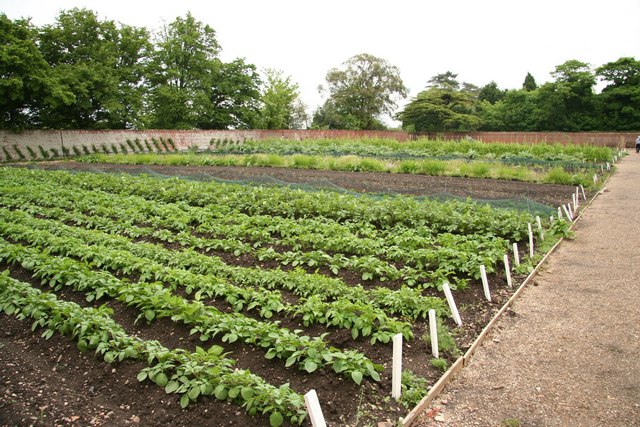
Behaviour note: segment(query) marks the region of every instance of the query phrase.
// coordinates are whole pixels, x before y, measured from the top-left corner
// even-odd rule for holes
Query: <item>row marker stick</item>
[[[529,249],[530,257],[532,258],[534,255],[534,244],[532,228],[531,223],[528,223],[529,244]]]
[[[519,266],[520,265],[520,261],[519,256],[518,247],[517,243],[513,243],[513,247],[514,261],[515,266]]]
[[[587,200],[583,185],[581,183],[580,188],[583,196],[583,200],[587,201],[585,200]]]
[[[574,213],[571,207],[571,203],[567,203],[567,207],[571,218],[571,221],[573,221],[574,215]]]
[[[456,305],[448,282],[445,281],[443,284],[443,288],[448,304],[453,316],[455,322],[459,327],[462,326],[462,321]]]
[[[431,346],[433,357],[439,358],[438,340],[437,329],[437,323],[435,309],[430,309],[428,312],[429,319],[430,335]]]
[[[487,301],[491,302],[491,297],[488,282],[487,276],[486,269],[484,265],[481,265],[480,268],[481,278],[485,297]]]
[[[572,221],[571,215],[570,214],[568,210],[567,209],[566,205],[562,205],[562,207],[566,215],[570,222],[571,221]]]
[[[402,360],[402,343],[403,337],[401,333],[395,334],[392,339],[393,341],[393,354],[392,377],[392,391],[391,395],[396,401],[400,399],[401,393]]]
[[[311,423],[313,427],[326,427],[326,423],[323,415],[317,395],[316,391],[312,389],[304,395],[305,404],[308,412]]]
[[[503,258],[504,260],[505,273],[507,280],[507,284],[509,288],[512,288],[512,280],[510,268],[508,255],[506,254],[505,253]]]

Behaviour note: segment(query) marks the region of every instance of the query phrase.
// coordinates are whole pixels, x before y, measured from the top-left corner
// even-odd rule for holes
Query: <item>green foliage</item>
[[[401,378],[401,396],[400,401],[406,409],[411,409],[417,405],[424,396],[426,396],[429,391],[430,387],[426,379],[418,376],[408,369],[407,370],[403,370]]]
[[[292,82],[290,76],[284,77],[282,70],[269,69],[265,70],[266,79],[261,98],[262,106],[260,112],[260,120],[259,127],[266,129],[298,129],[303,128],[308,119],[300,98],[299,88],[297,84]]]
[[[448,365],[446,360],[441,358],[432,358],[430,361],[431,366],[432,366],[439,370],[443,372],[446,372],[448,368]]]
[[[381,127],[381,120],[383,116],[392,114],[396,107],[398,99],[405,97],[408,91],[401,79],[399,69],[382,59],[366,53],[353,56],[344,63],[342,68],[334,68],[328,71],[326,78],[328,86],[329,97],[320,113],[315,113],[312,127],[319,127],[355,129],[377,129]]]

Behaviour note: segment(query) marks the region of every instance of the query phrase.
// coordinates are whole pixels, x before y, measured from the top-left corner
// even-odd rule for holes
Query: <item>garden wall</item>
[[[614,133],[592,132],[573,133],[553,132],[459,132],[411,134],[401,131],[357,131],[335,130],[149,130],[145,131],[127,130],[108,130],[98,131],[76,130],[45,130],[25,131],[18,133],[0,130],[0,160],[31,160],[34,155],[39,159],[43,158],[43,150],[49,156],[64,155],[65,151],[72,153],[73,147],[80,149],[84,146],[90,149],[94,146],[100,149],[101,145],[119,147],[128,140],[148,140],[171,139],[177,149],[185,149],[193,147],[204,149],[210,147],[210,141],[234,141],[257,140],[272,138],[280,138],[297,140],[331,138],[384,138],[395,139],[401,142],[422,137],[433,139],[440,138],[457,140],[467,138],[471,138],[487,142],[515,142],[528,143],[551,142],[587,144],[617,147],[633,147],[639,132]]]

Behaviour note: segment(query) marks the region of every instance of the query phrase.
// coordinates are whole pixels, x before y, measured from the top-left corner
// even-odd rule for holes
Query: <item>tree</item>
[[[0,128],[19,130],[35,126],[38,120],[37,116],[38,110],[47,94],[56,91],[59,96],[71,100],[72,94],[54,86],[55,82],[50,79],[50,68],[38,48],[36,39],[37,33],[35,29],[28,20],[11,20],[4,14],[0,14]]]
[[[262,107],[260,113],[260,127],[267,129],[298,129],[304,127],[307,121],[306,110],[299,97],[299,89],[297,84],[292,82],[290,76],[284,77],[283,72],[279,70],[270,69],[266,69],[265,74],[266,78],[261,99],[262,103]]]
[[[141,85],[144,59],[150,47],[146,30],[126,26],[119,28],[113,21],[99,20],[95,12],[76,8],[69,11],[61,11],[54,24],[43,27],[40,32],[39,43],[44,58],[51,67],[51,79],[62,86],[62,92],[54,91],[46,98],[39,115],[44,127],[86,129],[134,127],[141,112],[144,89]]]
[[[474,100],[469,92],[431,88],[419,93],[415,99],[409,102],[397,116],[398,120],[402,121],[402,127],[411,132],[469,131],[477,129],[481,124],[479,117],[473,113]]]
[[[578,131],[593,130],[597,125],[595,120],[594,99],[593,88],[595,84],[595,77],[588,64],[575,60],[570,60],[558,66],[551,74],[555,81],[543,85],[538,89],[537,130],[564,131]]]
[[[391,115],[397,106],[397,100],[406,96],[408,91],[400,76],[399,69],[386,61],[369,54],[359,54],[346,61],[341,69],[335,68],[330,70],[326,76],[330,98],[325,102],[325,110],[329,110],[341,117],[338,123],[347,123],[350,128],[359,129],[375,129],[381,126],[381,121],[384,116]],[[323,125],[314,121],[315,127]]]
[[[151,86],[151,95],[150,100],[151,112],[149,121],[150,125],[157,128],[180,129],[216,129],[253,127],[257,124],[260,79],[255,67],[240,59],[225,64],[218,58],[221,48],[217,41],[214,29],[198,21],[189,13],[185,18],[178,17],[168,25],[164,26],[157,38],[157,46],[148,76]]]
[[[528,72],[524,80],[522,87],[523,90],[528,91],[533,91],[537,89],[537,85],[535,80],[533,76]]]
[[[607,85],[597,97],[597,108],[601,119],[599,129],[604,130],[637,130],[640,122],[640,62],[631,57],[622,57],[616,61],[607,63],[596,69],[596,73]]]
[[[409,102],[402,111],[397,114],[396,118],[402,122],[402,127],[411,132],[431,132],[476,130],[482,123],[475,111],[475,105],[479,90],[477,86],[464,82],[461,86],[457,79],[457,74],[448,71],[441,74],[437,74],[428,81],[427,89],[419,93],[416,98]]]
[[[480,89],[478,93],[478,101],[486,101],[490,103],[490,104],[494,104],[498,101],[504,98],[505,92],[499,89],[498,85],[495,81],[491,81],[491,82],[487,84]]]
[[[227,64],[215,58],[211,63],[210,73],[204,81],[205,85],[194,104],[196,117],[194,126],[201,129],[225,129],[229,128],[238,129],[256,128],[260,120],[259,104],[261,79],[257,70],[253,64],[248,64],[242,59],[237,59]]]

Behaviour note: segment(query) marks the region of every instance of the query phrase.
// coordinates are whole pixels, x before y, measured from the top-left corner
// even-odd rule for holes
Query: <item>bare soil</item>
[[[210,175],[221,179],[234,180],[253,179],[266,176],[290,183],[305,183],[327,181],[339,187],[359,192],[382,193],[396,193],[412,195],[433,195],[446,193],[461,197],[498,200],[502,199],[525,198],[554,207],[558,206],[571,200],[571,194],[576,188],[570,185],[542,184],[503,180],[432,176],[422,175],[361,172],[351,172],[262,167],[183,166],[145,165],[128,165],[101,163],[83,163],[68,161],[58,162],[38,163],[39,167],[111,172],[134,172],[149,171],[165,175],[195,176]]]
[[[56,335],[47,341],[31,330],[30,321],[20,322],[13,317],[2,314],[0,336],[0,426],[95,425],[268,425],[268,418],[248,417],[239,406],[210,399],[202,400],[184,410],[180,409],[175,395],[166,395],[162,389],[150,383],[138,383],[135,375],[144,366],[133,363],[106,364],[91,353],[81,353],[70,339]],[[517,182],[403,175],[253,168],[184,167],[150,166],[154,172],[171,175],[197,175],[205,173],[226,179],[244,179],[265,174],[285,181],[297,183],[327,179],[339,186],[357,191],[396,192],[419,195],[446,192],[463,196],[498,199],[524,197],[554,206],[567,201],[574,188],[569,186],[542,185]],[[232,352],[241,368],[247,368],[275,384],[288,382],[301,394],[312,388],[317,390],[329,425],[374,425],[390,412],[400,417],[409,411],[391,403],[380,405],[379,397],[387,395],[390,388],[390,376],[383,376],[381,383],[366,382],[363,390],[329,371],[309,376],[264,359],[263,354],[247,346],[211,341],[207,345],[217,344]],[[503,277],[497,276],[490,278],[493,287],[493,303],[483,302],[481,287],[473,286],[456,296],[466,326],[457,332],[458,345],[464,352],[492,316],[510,296]],[[189,336],[187,328],[169,322],[133,323],[138,313],[111,300],[116,319],[130,332],[147,339],[157,339],[168,347],[194,348],[199,342],[198,337]],[[441,373],[429,365],[424,343],[419,338],[427,329],[426,321],[418,321],[414,326],[415,340],[406,346],[403,365],[434,383]],[[358,340],[355,346],[373,360],[390,368],[391,346],[372,346],[365,340]],[[64,163],[64,168],[112,170],[126,171],[129,166]],[[352,339],[345,331],[329,330],[331,344],[340,347]],[[11,266],[11,276],[38,285],[27,272],[16,266]],[[86,305],[82,296],[69,292],[62,292],[57,296]],[[225,261],[239,265],[249,265],[256,260],[234,259],[226,254]],[[281,318],[288,327],[296,327],[291,319]],[[344,280],[352,284],[357,282],[357,278],[345,276]],[[45,167],[58,168],[59,164],[47,163]],[[312,329],[308,332],[313,335],[324,331]]]
[[[636,189],[640,178],[640,155],[632,153],[618,165],[618,171],[608,180],[606,188],[582,215],[575,227],[575,240],[565,240],[550,257],[532,286],[525,289],[513,307],[516,315],[502,318],[466,368],[445,388],[444,392],[424,413],[416,424],[421,427],[442,426],[640,426],[640,321],[640,253],[638,249],[640,229],[634,216],[640,209],[640,192]]]

